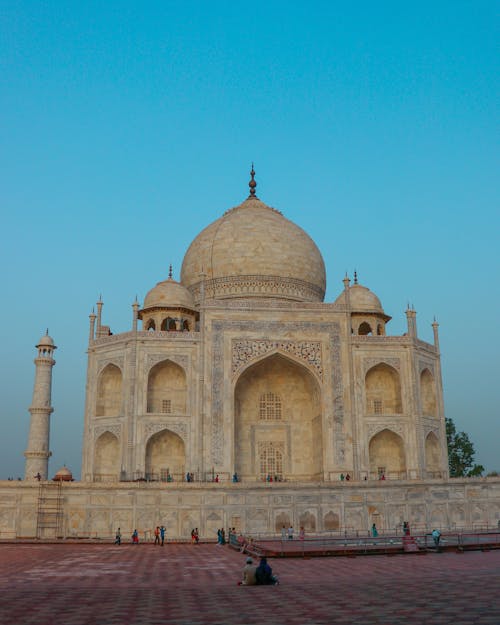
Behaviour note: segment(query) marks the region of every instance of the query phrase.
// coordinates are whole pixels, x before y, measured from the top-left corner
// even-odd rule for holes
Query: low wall
[[[297,530],[302,525],[309,531],[324,532],[357,531],[366,533],[375,521],[379,531],[401,531],[402,522],[407,520],[413,528],[423,530],[434,527],[445,529],[497,527],[500,517],[500,478],[471,478],[427,481],[308,483],[207,484],[195,483],[90,483],[84,482],[62,483],[60,493],[60,521],[58,534],[67,537],[111,538],[117,527],[121,528],[125,540],[135,527],[143,535],[159,524],[166,525],[168,538],[187,538],[194,527],[198,527],[202,538],[214,538],[218,527],[231,527],[251,535],[275,533],[284,525],[292,524]],[[39,514],[40,483],[34,482],[0,481],[0,538],[36,537]],[[56,531],[46,528],[42,534],[48,537]]]

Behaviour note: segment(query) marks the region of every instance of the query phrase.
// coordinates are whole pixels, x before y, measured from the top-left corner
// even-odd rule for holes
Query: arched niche
[[[120,469],[120,448],[118,439],[113,433],[106,431],[96,440],[94,450],[94,469],[93,467],[94,480],[99,481],[114,481],[119,479]]]
[[[161,326],[161,330],[169,332],[178,330],[177,329],[176,322],[174,318],[171,317],[167,317],[162,321]]]
[[[340,520],[339,515],[333,512],[334,511],[329,511],[324,517],[323,525],[324,523],[324,529],[332,531],[340,529]]]
[[[154,319],[149,319],[149,320],[146,325],[146,330],[149,331],[155,331],[156,329],[156,324]]]
[[[394,368],[384,363],[381,363],[369,369],[366,375],[365,382],[366,410],[367,414],[402,414],[402,409],[401,390],[399,374]]]
[[[166,429],[153,435],[148,441],[146,448],[145,468],[148,479],[156,480],[163,479],[169,474],[173,475],[177,479],[182,479],[186,470],[185,443],[176,433]]]
[[[389,429],[385,429],[373,436],[369,443],[369,456],[370,472],[373,477],[380,476],[389,477],[404,478],[406,474],[406,464],[404,443],[401,437]]]
[[[286,531],[291,524],[289,513],[281,512],[276,516],[275,521],[275,530],[277,533],[282,531],[284,527]]]
[[[280,354],[273,354],[252,365],[242,373],[235,384],[234,397],[234,447],[235,469],[242,477],[264,479],[268,473],[274,480],[273,468],[282,467],[283,475],[277,470],[278,478],[307,479],[322,479],[322,463],[323,443],[320,388],[314,375],[304,366]]]
[[[437,417],[436,406],[436,398],[434,378],[428,369],[424,369],[421,373],[420,378],[420,387],[422,411],[423,415]]]
[[[441,477],[441,451],[438,439],[434,433],[430,431],[425,440],[425,466],[428,477]]]
[[[371,335],[372,333],[372,329],[370,325],[370,324],[365,321],[360,324],[358,330],[358,335]]]
[[[186,400],[187,390],[186,375],[183,368],[169,360],[165,360],[157,364],[150,370],[148,378],[147,401],[147,413],[180,414],[185,414],[186,410]]]
[[[117,416],[121,414],[122,394],[122,373],[119,367],[113,364],[108,364],[102,371],[99,376],[97,388],[96,416]]]

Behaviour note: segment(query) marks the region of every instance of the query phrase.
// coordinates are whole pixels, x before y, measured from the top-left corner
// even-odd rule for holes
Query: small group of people
[[[191,540],[192,544],[199,544],[199,532],[197,527],[191,530]]]
[[[189,482],[194,482],[194,474],[189,472],[187,472],[186,475],[186,482],[191,483]]]
[[[156,526],[155,530],[154,531],[154,537],[155,535],[154,543],[155,545],[164,546],[164,545],[166,529],[163,525],[161,526]]]
[[[258,566],[255,566],[251,557],[247,557],[243,572],[243,577],[242,581],[238,582],[238,585],[275,585],[279,584],[278,578],[272,573],[272,569],[268,563],[266,557],[261,557],[260,561]]]
[[[279,482],[283,481],[282,477],[279,475],[275,475],[267,474],[265,480],[267,482]]]
[[[281,540],[293,540],[294,534],[294,529],[292,525],[289,526],[288,529],[283,524],[281,531]],[[301,531],[303,531],[303,528],[301,528]]]
[[[340,481],[350,481],[351,479],[351,477],[349,473],[348,472],[345,476],[342,472],[340,475]]]

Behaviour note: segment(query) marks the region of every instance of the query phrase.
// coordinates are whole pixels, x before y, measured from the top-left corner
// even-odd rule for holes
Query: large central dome
[[[205,297],[218,299],[251,297],[281,299],[296,301],[323,301],[326,285],[325,267],[321,253],[311,238],[299,227],[287,219],[278,211],[266,205],[253,195],[254,189],[251,184],[251,196],[240,205],[227,211],[223,216],[204,229],[192,242],[184,258],[181,271],[181,283],[191,291],[197,304],[200,300],[200,284],[204,273]]]

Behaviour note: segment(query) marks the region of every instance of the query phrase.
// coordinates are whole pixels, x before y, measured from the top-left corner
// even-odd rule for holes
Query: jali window
[[[278,420],[282,419],[282,404],[280,396],[270,392],[262,394],[260,397],[259,410],[259,416],[261,420]]]

